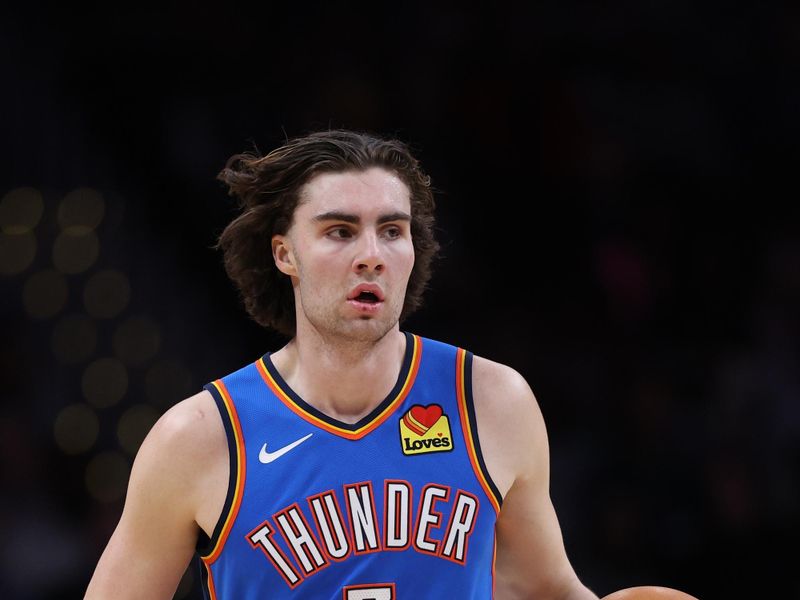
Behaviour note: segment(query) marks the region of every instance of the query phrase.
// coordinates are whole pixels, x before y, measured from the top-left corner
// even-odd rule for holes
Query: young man
[[[346,131],[326,131],[295,139],[266,156],[235,155],[220,175],[244,209],[220,237],[227,271],[240,290],[249,314],[257,321],[292,338],[284,347],[215,382],[165,413],[145,440],[134,463],[124,512],[89,585],[86,598],[170,598],[195,551],[200,555],[206,597],[227,600],[254,598],[418,599],[423,598],[523,598],[575,600],[598,598],[581,584],[568,560],[549,493],[549,455],[545,425],[530,387],[516,371],[458,348],[401,331],[398,323],[419,305],[438,246],[432,233],[434,204],[429,180],[404,144]]]

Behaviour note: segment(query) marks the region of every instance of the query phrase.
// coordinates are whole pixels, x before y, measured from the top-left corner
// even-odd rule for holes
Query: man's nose
[[[385,266],[378,237],[375,232],[363,232],[357,246],[357,251],[352,268],[357,272],[370,271],[380,272],[384,270]]]

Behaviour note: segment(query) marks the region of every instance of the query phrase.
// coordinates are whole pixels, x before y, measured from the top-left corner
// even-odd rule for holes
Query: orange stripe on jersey
[[[262,358],[256,361],[258,371],[265,382],[279,399],[291,410],[300,417],[313,425],[344,438],[354,440],[361,439],[380,425],[402,404],[412,387],[418,373],[422,350],[422,343],[417,335],[413,335],[413,354],[407,376],[395,398],[371,421],[358,429],[350,430],[339,427],[322,420],[311,414],[296,404],[289,394],[284,391],[271,375]]]
[[[207,581],[207,589],[209,593],[210,600],[217,600],[217,597],[211,571],[206,565]]]
[[[472,430],[468,413],[466,386],[466,350],[458,348],[456,359],[457,363],[456,370],[456,386],[460,418],[467,445],[467,452],[475,474],[496,512],[500,512],[500,506],[488,482],[487,475],[480,466],[475,445],[475,441],[477,437],[477,431]]]
[[[211,576],[210,565],[216,561],[220,554],[239,510],[243,493],[246,471],[246,459],[241,426],[236,410],[228,391],[222,380],[215,380],[213,384],[223,399],[235,438],[236,448],[236,480],[233,500],[222,529],[215,545],[211,552],[200,559],[205,563],[208,574],[208,586],[213,598],[213,585]]]
[[[491,567],[492,579],[492,598],[494,598],[496,582],[496,575],[495,571],[496,559],[496,554],[497,542],[496,529],[493,538],[493,544],[492,563]]]

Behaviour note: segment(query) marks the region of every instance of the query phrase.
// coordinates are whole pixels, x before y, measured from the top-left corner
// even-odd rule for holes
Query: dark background
[[[212,246],[235,208],[215,176],[230,155],[255,147],[266,153],[286,138],[321,128],[345,127],[398,137],[412,145],[437,188],[438,236],[444,248],[424,307],[403,326],[509,364],[526,376],[539,400],[550,432],[553,497],[572,562],[583,581],[600,595],[635,585],[670,585],[705,599],[799,597],[796,558],[800,496],[800,235],[797,201],[800,10],[788,4],[733,8],[730,3],[680,1],[558,2],[467,8],[453,2],[216,5],[208,8],[167,3],[156,11],[112,3],[0,8],[0,306],[2,311],[0,441],[0,596],[11,599],[80,598],[120,513],[128,470],[138,445],[155,418],[172,404],[281,343],[248,320]],[[190,570],[176,597],[197,598],[197,575]]]

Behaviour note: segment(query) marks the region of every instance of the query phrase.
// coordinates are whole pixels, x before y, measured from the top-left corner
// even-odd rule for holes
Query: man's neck
[[[283,348],[271,356],[274,365],[288,385],[306,402],[330,417],[348,423],[355,423],[368,414],[385,399],[396,383],[403,360],[406,344],[404,334],[395,328],[376,342],[356,342],[340,339],[329,339],[316,335],[299,335]]]

